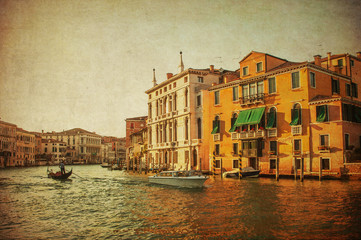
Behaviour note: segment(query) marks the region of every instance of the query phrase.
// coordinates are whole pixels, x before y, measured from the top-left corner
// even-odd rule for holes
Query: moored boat
[[[50,173],[48,170],[48,176],[49,178],[58,179],[65,179],[69,178],[72,173],[72,168],[70,171],[64,174],[63,174],[59,171],[55,173],[54,174],[51,170]]]
[[[208,178],[209,177],[205,176],[198,172],[194,171],[163,171],[153,176],[149,176],[148,178],[150,183],[154,183],[159,184],[175,186],[180,187],[194,188],[198,188],[202,187],[204,183]]]
[[[246,168],[242,168],[241,174],[243,179],[243,177],[259,177],[260,170],[255,170],[254,168],[250,167],[244,167]],[[224,177],[222,178],[239,178],[239,173],[240,173],[239,169],[235,169],[235,170],[224,172],[222,176]]]
[[[112,164],[105,162],[104,161],[101,165],[101,167],[106,168],[111,168],[112,166]]]

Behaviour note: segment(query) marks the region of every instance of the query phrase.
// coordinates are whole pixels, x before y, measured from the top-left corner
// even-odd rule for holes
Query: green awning
[[[266,107],[261,107],[263,108],[250,109],[243,111],[240,112],[234,126],[238,127],[244,125],[257,124],[261,121],[265,108]]]
[[[218,131],[219,126],[218,125],[218,121],[214,120],[213,123],[213,129],[211,133],[211,134],[215,134],[219,132]]]
[[[292,114],[292,121],[291,121],[290,125],[300,125],[298,124],[299,122],[299,109],[292,109],[291,116]]]
[[[316,121],[319,122],[324,122],[326,118],[327,113],[326,110],[326,105],[321,105],[323,106],[318,106],[318,113]]]
[[[270,111],[267,115],[267,123],[266,128],[273,128],[275,121],[275,113],[273,110],[271,113]]]
[[[235,131],[237,127],[234,123],[229,131],[230,132],[235,132]]]
[[[231,118],[231,130],[230,128],[229,132],[234,132],[236,130],[237,126],[235,126],[235,121],[236,123],[237,118]]]

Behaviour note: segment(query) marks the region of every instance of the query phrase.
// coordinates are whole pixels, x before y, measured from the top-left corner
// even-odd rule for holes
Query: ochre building
[[[359,89],[361,82],[361,54],[352,55],[348,54],[333,55],[329,53],[323,58],[318,55],[314,56],[314,62],[292,62],[268,54],[257,52],[251,52],[239,62],[240,69],[235,72],[239,75],[237,79],[214,85],[209,89],[209,98],[205,101],[204,128],[204,141],[209,143],[209,164],[217,172],[235,169],[241,167],[251,166],[256,169],[260,169],[262,174],[274,174],[277,167],[280,174],[288,175],[296,173],[300,174],[301,169],[307,175],[318,175],[321,169],[323,175],[339,177],[343,174],[360,172],[361,152],[361,102]]]

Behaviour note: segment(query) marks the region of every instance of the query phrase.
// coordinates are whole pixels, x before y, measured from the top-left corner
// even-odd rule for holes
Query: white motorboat
[[[197,188],[202,187],[204,183],[208,178],[209,177],[205,176],[198,172],[194,171],[163,171],[153,176],[149,176],[149,182],[152,183],[182,187],[193,188]]]

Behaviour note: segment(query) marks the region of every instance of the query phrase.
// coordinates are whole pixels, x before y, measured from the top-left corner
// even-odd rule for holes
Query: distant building
[[[15,166],[34,166],[35,164],[35,134],[32,133],[25,130],[21,128],[17,128],[16,133],[16,161]]]
[[[59,132],[53,132],[43,133],[42,136],[43,139],[54,139],[60,141],[65,142],[67,146],[75,150],[75,155],[73,159],[72,158],[72,163],[77,164],[90,164],[101,163],[101,136],[94,132],[90,132],[80,128],[75,128],[70,130]]]
[[[14,124],[5,122],[0,120],[0,167],[14,166],[17,164],[16,157],[16,132],[17,126]]]
[[[147,116],[143,116],[139,117],[128,118],[124,121],[126,121],[126,142],[125,146],[127,149],[130,145],[130,135],[141,130],[146,127]]]
[[[145,128],[141,130],[130,135],[131,143],[130,147],[128,148],[129,150],[129,159],[128,168],[131,169],[135,169],[139,170],[147,168],[147,165],[149,168],[149,165],[147,161],[148,139],[148,133],[147,128]]]
[[[126,151],[125,146],[125,138],[119,138],[115,137],[103,136],[102,139],[102,163],[111,163],[124,164],[125,162],[126,157],[125,155]]]
[[[49,155],[53,156],[51,158],[51,164],[58,164],[62,161],[65,162],[66,158],[66,143],[62,141],[60,141],[53,139],[49,138],[51,139],[42,139],[42,143],[41,154],[44,156]],[[70,164],[72,162],[66,162]],[[44,158],[47,159],[47,157]],[[43,165],[45,164],[40,164]]]

